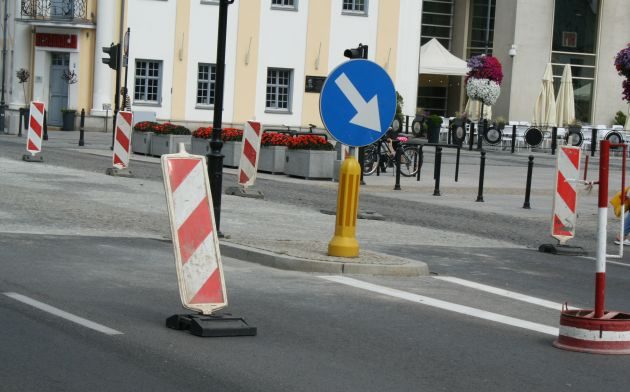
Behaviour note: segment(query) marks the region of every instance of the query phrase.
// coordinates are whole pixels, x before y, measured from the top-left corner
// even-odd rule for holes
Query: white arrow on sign
[[[374,95],[367,103],[363,98],[359,92],[344,72],[334,80],[336,84],[350,102],[357,112],[355,116],[351,119],[350,123],[378,132],[382,133],[377,95]]]

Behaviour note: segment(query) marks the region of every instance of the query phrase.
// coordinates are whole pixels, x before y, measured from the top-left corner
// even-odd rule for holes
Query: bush
[[[197,138],[210,139],[212,135],[212,130],[214,129],[211,126],[207,127],[200,127],[195,131],[192,134],[193,137]]]
[[[191,133],[189,129],[183,126],[173,124],[168,122],[158,126],[154,131],[156,134],[171,135],[190,135]]]
[[[626,122],[627,118],[627,117],[622,111],[618,111],[615,116],[613,125],[620,125],[624,126]]]
[[[243,134],[243,130],[238,129],[234,128],[224,128],[221,133],[221,137],[222,141],[226,142],[229,141],[242,141]]]
[[[148,121],[142,121],[144,122],[139,122],[134,125],[134,131],[143,132],[155,132],[155,129],[159,129],[160,125],[159,123]]]
[[[427,123],[429,127],[434,126],[441,126],[441,125],[443,121],[442,117],[434,114],[429,116],[426,119],[426,123]]]

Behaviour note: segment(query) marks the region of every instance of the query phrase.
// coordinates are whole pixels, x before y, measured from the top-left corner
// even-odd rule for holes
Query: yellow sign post
[[[356,236],[356,227],[361,169],[360,165],[357,159],[354,155],[353,147],[351,153],[343,162],[340,169],[336,218],[335,233],[328,247],[328,255],[342,257],[358,257],[359,253],[359,246]]]

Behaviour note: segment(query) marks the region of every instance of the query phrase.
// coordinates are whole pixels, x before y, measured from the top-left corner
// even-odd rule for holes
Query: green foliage
[[[430,128],[432,126],[437,126],[441,125],[443,121],[441,116],[436,115],[434,114],[427,117],[426,118],[426,122]]]
[[[626,122],[627,118],[627,117],[622,111],[618,111],[614,119],[613,125],[620,125],[624,126]]]

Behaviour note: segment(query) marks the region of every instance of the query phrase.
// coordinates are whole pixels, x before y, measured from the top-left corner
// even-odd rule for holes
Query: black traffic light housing
[[[366,45],[362,45],[361,42],[357,48],[346,49],[344,52],[344,56],[351,59],[367,59],[368,55],[368,46]]]
[[[120,44],[113,45],[113,43],[108,47],[102,47],[102,51],[110,57],[108,58],[102,58],[102,62],[108,65],[111,69],[115,70],[119,70],[120,57],[119,59],[120,49]]]

